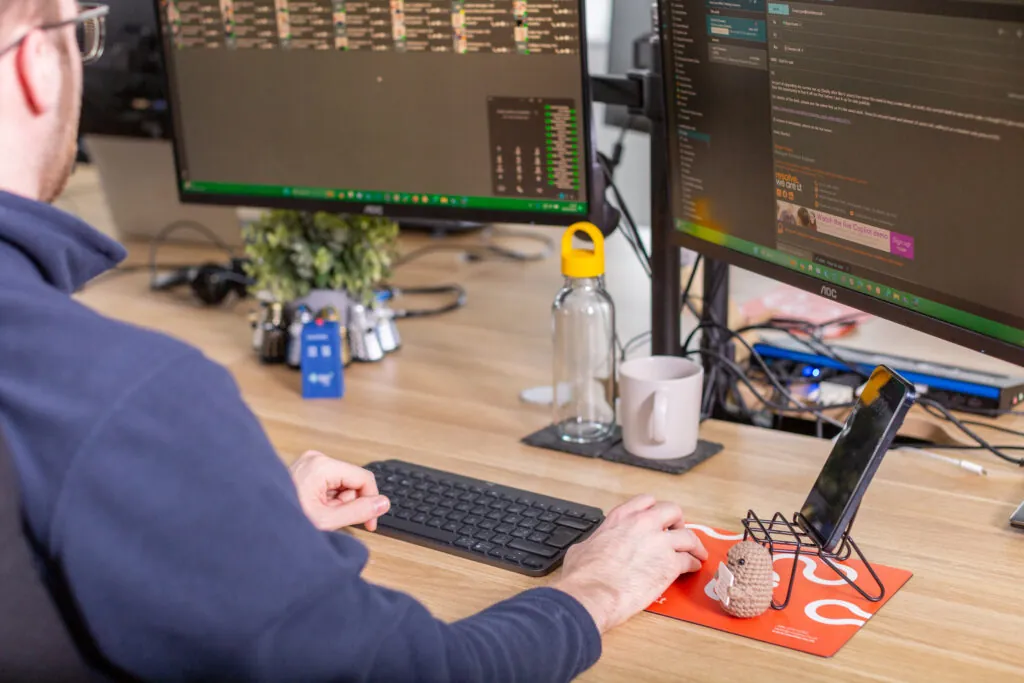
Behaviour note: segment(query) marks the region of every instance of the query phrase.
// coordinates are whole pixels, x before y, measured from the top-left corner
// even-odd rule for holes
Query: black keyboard
[[[544,576],[559,567],[570,545],[586,538],[605,519],[600,509],[395,460],[369,464],[366,468],[374,473],[380,492],[391,500],[390,511],[378,520],[378,533],[531,576]]]

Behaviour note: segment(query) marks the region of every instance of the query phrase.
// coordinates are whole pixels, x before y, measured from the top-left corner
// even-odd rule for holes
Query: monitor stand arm
[[[669,197],[671,184],[667,119],[665,114],[662,60],[659,37],[655,34],[650,37],[652,45],[652,69],[631,71],[626,76],[610,75],[591,75],[591,89],[594,102],[627,107],[631,116],[644,118],[651,123],[651,203],[652,241],[651,248],[652,290],[651,305],[652,353],[656,355],[677,355],[681,354],[681,310],[685,303],[681,299],[681,252],[674,239],[675,229]],[[707,326],[700,339],[706,378],[715,384],[706,386],[708,392],[717,392],[728,385],[728,377],[710,371],[716,363],[710,353],[716,352],[729,354],[728,332],[715,326],[728,326],[729,302],[729,268],[727,264],[704,258],[704,281],[701,323]]]
[[[668,145],[661,73],[661,53],[657,37],[653,37],[653,69],[632,71],[626,76],[608,75],[591,75],[591,89],[594,102],[627,107],[631,116],[646,118],[651,124],[651,248],[652,294],[651,307],[652,353],[656,355],[679,355],[681,346],[681,253],[674,241],[674,230],[669,197]]]

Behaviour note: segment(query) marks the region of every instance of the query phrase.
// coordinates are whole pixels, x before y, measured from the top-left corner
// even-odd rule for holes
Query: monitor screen
[[[156,11],[151,3],[138,0],[106,0],[111,9],[106,21],[105,51],[101,59],[85,67],[80,131],[81,135],[101,135],[138,138],[169,139],[171,135]]]
[[[849,0],[778,2],[763,0],[662,0],[674,220],[683,245],[1024,365],[1024,297],[1017,282],[1024,244],[1024,3],[999,1]]]
[[[159,0],[183,200],[472,220],[512,220],[567,224],[588,216],[590,128],[582,0]]]

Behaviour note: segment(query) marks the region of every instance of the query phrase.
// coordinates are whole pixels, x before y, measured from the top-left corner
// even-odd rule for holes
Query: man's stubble
[[[53,136],[47,146],[40,187],[41,200],[48,203],[55,201],[63,192],[74,169],[78,151],[77,138],[81,109],[81,78],[75,78],[74,68],[82,69],[74,64],[74,60],[66,49],[61,49],[64,81],[58,104],[58,117]]]

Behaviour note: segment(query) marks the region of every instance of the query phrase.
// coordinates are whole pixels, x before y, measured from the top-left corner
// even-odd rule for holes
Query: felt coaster
[[[683,474],[721,452],[724,448],[721,444],[700,440],[696,452],[688,456],[670,460],[653,460],[636,457],[625,450],[621,435],[621,431],[618,427],[608,440],[592,444],[575,444],[562,441],[558,436],[554,424],[526,437],[522,441],[525,445],[591,458],[603,459],[607,461],[644,468],[671,474]]]

